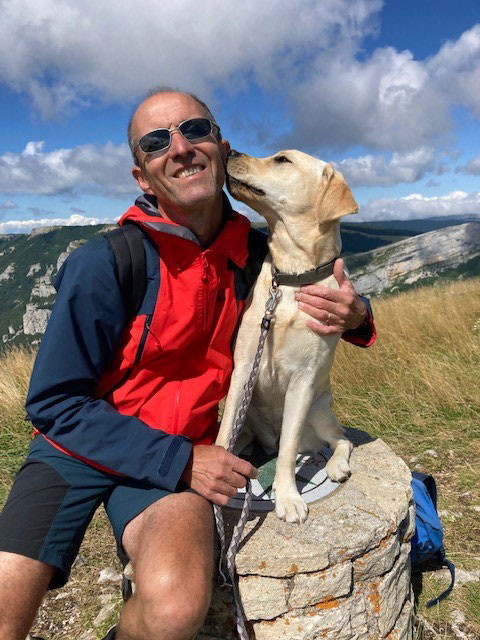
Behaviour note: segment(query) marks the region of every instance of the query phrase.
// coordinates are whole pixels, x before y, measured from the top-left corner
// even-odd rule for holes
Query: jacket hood
[[[224,255],[240,267],[245,267],[248,252],[247,251],[248,234],[250,227],[250,221],[244,216],[233,210],[227,195],[222,190],[222,209],[223,225],[221,231],[210,245],[204,248]],[[132,222],[142,225],[147,232],[160,232],[183,238],[196,244],[200,247],[202,246],[193,232],[189,229],[163,217],[158,211],[156,197],[148,194],[143,194],[136,199],[135,204],[126,211],[118,222],[119,226]]]

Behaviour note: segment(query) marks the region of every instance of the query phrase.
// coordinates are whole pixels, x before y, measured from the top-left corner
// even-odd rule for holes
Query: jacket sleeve
[[[353,330],[345,331],[342,335],[343,339],[348,342],[361,347],[369,347],[376,341],[376,332],[371,305],[369,300],[363,296],[359,296],[365,304],[367,308],[368,315],[365,321],[360,326]]]
[[[187,438],[151,428],[136,417],[121,414],[105,401],[95,396],[95,390],[104,369],[118,346],[127,318],[117,277],[115,258],[107,240],[101,236],[73,252],[67,259],[56,277],[57,298],[35,362],[26,403],[27,413],[34,426],[51,441],[87,462],[118,474],[124,475],[163,489],[174,490],[190,457],[191,444]]]

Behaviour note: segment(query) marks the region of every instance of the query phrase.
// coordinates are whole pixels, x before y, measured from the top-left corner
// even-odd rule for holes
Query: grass
[[[445,530],[445,544],[449,558],[460,568],[471,570],[480,568],[480,515],[474,508],[480,506],[480,493],[478,460],[480,456],[480,295],[480,279],[474,279],[436,287],[422,288],[375,301],[374,310],[379,336],[376,344],[366,351],[341,343],[336,355],[332,379],[336,414],[344,424],[361,427],[374,436],[381,437],[413,468],[432,473],[436,479],[439,492],[439,509],[447,514],[442,518]],[[419,602],[419,612],[444,638],[457,637],[449,633],[449,622],[455,609],[465,613],[466,624],[475,637],[480,637],[480,582],[456,587],[450,598],[431,610],[425,610],[425,602],[442,591],[448,585],[434,574],[423,574],[423,589]],[[437,456],[429,454],[429,450],[436,452]]]
[[[409,465],[432,473],[437,481],[439,492],[439,509],[444,511],[445,543],[448,555],[460,569],[480,569],[480,515],[474,508],[480,506],[478,462],[480,452],[480,279],[471,279],[438,287],[422,288],[375,301],[374,308],[379,337],[376,344],[366,351],[341,342],[336,357],[332,379],[335,401],[335,411],[344,424],[361,428],[386,441]],[[118,584],[97,585],[99,571],[107,566],[118,568],[113,540],[105,514],[100,509],[92,523],[80,551],[83,563],[73,568],[71,581],[63,589],[48,595],[33,631],[49,640],[78,639],[84,630],[93,629],[93,621],[108,598],[116,606],[108,618],[92,632],[91,638],[100,638],[115,620],[121,605]],[[0,499],[4,500],[16,470],[27,450],[31,426],[24,421],[23,405],[34,354],[25,349],[14,349],[1,358],[2,374],[0,381],[0,450],[2,474],[0,481]],[[431,610],[425,610],[425,602],[447,587],[447,582],[433,573],[424,574],[418,609],[427,629],[434,629],[438,638],[457,638],[452,629],[453,611],[464,613],[465,622],[460,628],[480,638],[480,581],[457,586],[449,598]],[[417,638],[434,638],[433,631],[417,631]],[[433,449],[438,456],[428,454]]]

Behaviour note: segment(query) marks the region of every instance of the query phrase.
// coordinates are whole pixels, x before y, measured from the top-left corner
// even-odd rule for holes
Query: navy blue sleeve
[[[56,277],[57,298],[35,362],[26,403],[27,412],[34,426],[48,438],[70,452],[106,469],[167,490],[174,490],[189,459],[192,446],[188,439],[182,436],[174,436],[150,427],[137,418],[121,414],[105,401],[95,397],[95,389],[104,370],[118,346],[127,318],[116,274],[115,258],[108,242],[104,237],[99,237],[73,252],[67,259]]]

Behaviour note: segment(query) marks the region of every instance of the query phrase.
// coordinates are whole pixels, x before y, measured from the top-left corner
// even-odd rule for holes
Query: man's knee
[[[143,585],[138,585],[135,596],[141,608],[145,631],[145,637],[151,640],[161,640],[165,638],[179,640],[190,640],[202,625],[207,613],[210,603],[212,578],[210,573],[203,574],[197,571],[191,571],[182,566],[182,572],[170,571],[160,574]]]

